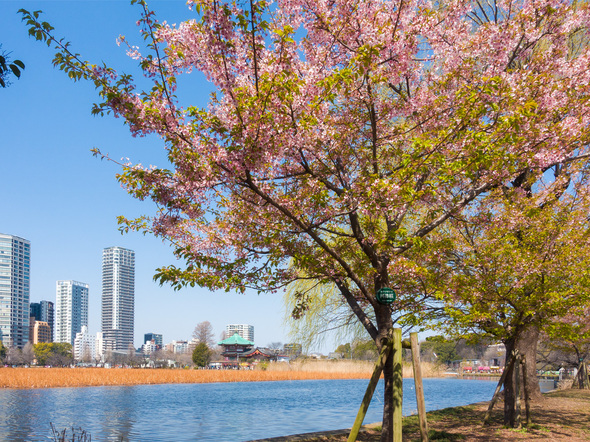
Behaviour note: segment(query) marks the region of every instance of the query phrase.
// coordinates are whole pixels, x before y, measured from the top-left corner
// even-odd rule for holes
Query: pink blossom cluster
[[[391,280],[415,278],[418,271],[403,258],[416,243],[457,214],[477,207],[477,200],[529,168],[539,171],[585,156],[590,138],[590,49],[580,42],[589,37],[590,7],[563,0],[497,1],[484,10],[477,3],[454,0],[443,3],[420,0],[280,0],[275,4],[257,0],[252,10],[216,0],[195,0],[188,3],[199,12],[199,18],[173,26],[163,23],[155,27],[155,17],[149,12],[140,24],[153,38],[151,55],[142,55],[132,47],[130,55],[140,61],[146,75],[154,81],[154,89],[138,94],[130,80],[117,84],[111,79],[107,103],[116,115],[125,119],[134,135],[158,134],[165,142],[171,164],[170,171],[128,167],[121,182],[137,197],[150,197],[161,207],[148,230],[174,243],[192,271],[180,276],[213,287],[274,289],[303,274],[320,279],[345,281],[358,298],[376,306],[374,288]],[[182,108],[177,101],[176,77],[200,70],[217,90],[206,108]],[[296,262],[297,272],[287,268]]]

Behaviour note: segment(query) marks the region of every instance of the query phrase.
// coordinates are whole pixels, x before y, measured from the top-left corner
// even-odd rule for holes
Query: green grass
[[[480,417],[474,414],[474,407],[470,406],[463,406],[432,411],[427,413],[427,419],[428,423],[444,420],[459,420],[463,421],[471,419],[477,424],[480,424]],[[459,433],[450,433],[446,431],[429,430],[428,435],[429,440],[433,441],[448,442],[464,440],[465,436]],[[402,432],[405,434],[414,434],[420,432],[419,421],[419,417],[415,415],[403,418],[403,427]]]
[[[466,439],[465,436],[461,434],[457,434],[449,433],[445,431],[430,430],[428,433],[428,439],[431,441],[448,442],[452,442]]]

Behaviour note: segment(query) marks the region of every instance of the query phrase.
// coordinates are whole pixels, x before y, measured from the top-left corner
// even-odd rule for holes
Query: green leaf
[[[21,73],[19,68],[15,65],[14,64],[10,64],[9,66],[14,75],[18,78],[20,78]]]

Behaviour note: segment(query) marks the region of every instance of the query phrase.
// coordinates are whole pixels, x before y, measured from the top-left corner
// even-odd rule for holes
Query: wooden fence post
[[[390,332],[387,340],[384,344],[382,348],[373,373],[363,399],[352,428],[348,438],[348,442],[355,442],[359,432],[370,404],[375,389],[378,383],[383,368],[392,348],[392,337]]]
[[[402,330],[399,328],[393,328],[393,335],[393,387],[393,442],[402,442],[402,414],[403,392],[402,354]]]
[[[490,419],[492,410],[499,396],[500,391],[507,375],[513,365],[515,361],[515,357],[518,352],[516,350],[510,357],[508,364],[506,364],[503,372],[497,385],[496,389],[488,407],[488,409],[484,417],[483,424],[484,426],[488,424]]]
[[[523,354],[521,361],[522,366],[523,382],[523,388],[525,404],[525,420],[524,425],[528,428],[531,422],[530,419],[530,398],[527,380],[526,358]]]
[[[515,428],[519,429],[522,427],[521,420],[521,411],[520,388],[520,377],[521,359],[520,355],[517,355],[516,358],[517,359],[514,368],[515,376],[514,380],[515,392],[515,409],[516,415]]]
[[[417,333],[413,331],[410,335],[413,368],[416,398],[418,413],[420,427],[421,439],[422,442],[428,442],[428,430],[425,406],[423,386],[421,369],[420,350]]]

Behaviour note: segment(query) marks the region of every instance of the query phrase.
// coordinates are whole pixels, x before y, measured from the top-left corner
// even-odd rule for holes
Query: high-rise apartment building
[[[6,234],[0,234],[0,339],[5,347],[15,346],[21,348],[28,342],[29,332],[30,267],[30,242],[22,238]]]
[[[230,324],[226,326],[226,334],[228,338],[232,336],[236,333],[243,338],[249,341],[254,342],[254,326],[245,324]]]
[[[45,342],[53,342],[54,332],[54,303],[50,301],[41,301],[38,303],[30,303],[30,317],[34,317],[36,321],[40,321],[47,322],[51,332],[50,341],[42,341]]]
[[[102,263],[102,286],[101,321],[105,350],[128,351],[129,344],[133,344],[134,330],[134,298],[135,252],[121,247],[111,247],[103,250]]]
[[[89,288],[88,284],[70,280],[66,281],[57,281],[56,286],[56,319],[55,342],[68,343],[74,345],[74,341],[77,333],[81,332],[83,326],[88,326],[88,302]]]

